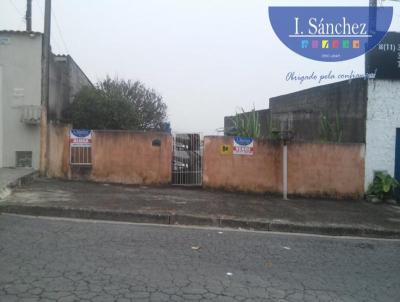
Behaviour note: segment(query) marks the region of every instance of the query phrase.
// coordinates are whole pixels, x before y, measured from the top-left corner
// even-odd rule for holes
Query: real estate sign
[[[251,138],[234,137],[233,148],[233,154],[236,155],[245,155],[250,156],[254,155],[254,140]]]
[[[70,146],[73,147],[91,147],[92,143],[92,130],[80,129],[74,129],[70,130]]]

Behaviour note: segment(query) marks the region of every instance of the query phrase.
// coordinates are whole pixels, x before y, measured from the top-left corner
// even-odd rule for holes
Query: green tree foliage
[[[74,101],[69,108],[68,117],[68,122],[72,123],[74,128],[89,129],[135,130],[157,130],[161,129],[166,120],[166,115],[167,107],[162,98],[158,93],[151,89],[146,88],[140,81],[133,82],[117,79],[112,79],[108,77],[100,82],[94,87],[85,87],[77,94]]]

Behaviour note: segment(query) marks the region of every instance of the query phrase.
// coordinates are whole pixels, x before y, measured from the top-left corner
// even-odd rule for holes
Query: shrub
[[[375,176],[373,183],[369,186],[367,193],[369,195],[376,196],[380,201],[384,201],[385,200],[393,197],[394,191],[394,190],[400,186],[399,182],[394,178],[388,174],[383,172],[378,172]]]
[[[258,113],[254,107],[251,112],[247,112],[242,108],[240,113],[236,113],[236,115],[233,119],[234,129],[233,134],[236,136],[247,137],[257,139],[261,137],[261,130],[260,121]]]

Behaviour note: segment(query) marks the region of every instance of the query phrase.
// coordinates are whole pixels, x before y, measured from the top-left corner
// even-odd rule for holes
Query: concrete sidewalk
[[[37,174],[35,170],[28,168],[0,168],[0,200],[6,197],[11,193],[11,189],[15,187],[28,182],[32,180]]]
[[[320,234],[394,238],[400,238],[400,207],[391,205],[375,205],[360,201],[340,201],[299,199],[284,201],[277,197],[220,192],[172,187],[142,187],[61,181],[45,179],[39,179],[26,186],[17,188],[14,193],[0,203],[0,212],[44,216],[52,216],[112,220],[149,223],[195,225],[240,228],[261,230]]]

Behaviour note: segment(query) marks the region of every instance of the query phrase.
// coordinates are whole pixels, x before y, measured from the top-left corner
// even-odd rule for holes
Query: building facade
[[[42,76],[42,34],[34,32],[0,31],[0,167],[31,167],[35,169],[39,169],[40,143],[41,92]],[[65,107],[71,102],[75,93],[84,85],[91,85],[89,80],[69,56],[58,56],[52,55],[50,63],[50,95],[49,100],[50,120],[57,121]]]
[[[273,138],[271,134],[275,128],[279,131],[290,130],[293,142],[334,143],[361,143],[365,144],[364,162],[365,166],[364,183],[365,191],[373,181],[375,173],[381,171],[386,172],[400,180],[400,81],[396,80],[374,79],[376,80],[355,79],[357,80],[345,81],[317,87],[275,97],[270,99],[270,108],[259,115],[262,119],[267,116],[269,121],[266,125],[266,120],[260,121],[260,125],[267,128],[263,131],[265,138]],[[225,134],[229,134],[229,130],[232,126],[231,117],[225,117]]]
[[[365,170],[365,188],[373,181],[375,171],[387,171],[390,175],[399,177],[399,173],[400,157],[399,158],[400,135],[395,135],[400,132],[400,81],[390,80],[377,80],[368,82],[368,100],[366,126],[366,147]]]

